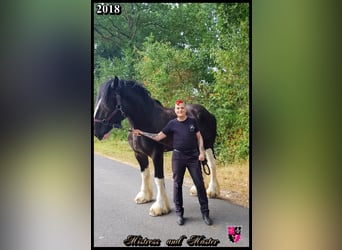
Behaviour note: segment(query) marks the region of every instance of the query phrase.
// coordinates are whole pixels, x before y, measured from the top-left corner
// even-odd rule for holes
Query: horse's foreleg
[[[219,185],[217,180],[216,171],[216,167],[215,160],[212,149],[211,150],[210,148],[205,151],[206,155],[207,162],[210,169],[210,179],[207,190],[206,191],[208,197],[211,198],[215,198],[219,196],[220,190]],[[195,185],[193,185],[190,189],[190,194],[193,195],[197,195],[197,191]]]
[[[220,192],[220,189],[218,181],[217,182],[216,167],[215,160],[212,149],[210,148],[206,150],[206,154],[208,165],[210,169],[210,179],[208,187],[206,191],[207,192],[207,196],[211,198],[215,198],[219,196]]]
[[[136,203],[146,203],[152,200],[153,194],[150,172],[148,168],[146,168],[141,174],[142,180],[140,192],[136,195],[135,200]]]
[[[154,216],[158,216],[169,213],[171,211],[168,199],[166,192],[164,178],[155,178],[155,182],[157,187],[157,194],[155,204],[154,202],[150,209],[149,215]]]
[[[156,200],[151,207],[150,210],[149,214],[152,216],[158,216],[169,213],[171,211],[165,187],[164,175],[163,166],[163,152],[161,151],[155,151],[155,152],[152,156],[155,172],[155,182],[157,189],[157,193]]]
[[[152,184],[150,172],[148,168],[148,160],[147,156],[136,153],[136,158],[138,161],[140,165],[142,181],[140,191],[136,196],[134,200],[135,200],[136,203],[146,203],[152,200],[153,196]]]

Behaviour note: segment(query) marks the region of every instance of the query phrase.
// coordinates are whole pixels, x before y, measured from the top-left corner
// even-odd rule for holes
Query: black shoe
[[[212,221],[209,216],[210,215],[203,215],[203,219],[206,224],[208,225],[212,225]]]
[[[178,216],[177,220],[177,224],[182,225],[184,224],[184,218],[182,216]]]

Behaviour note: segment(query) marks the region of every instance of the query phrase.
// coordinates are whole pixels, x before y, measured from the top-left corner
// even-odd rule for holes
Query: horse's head
[[[116,76],[113,80],[113,78],[102,84],[101,84],[98,92],[96,104],[94,114],[94,135],[100,140],[102,140],[104,136],[110,132],[112,128],[121,128],[121,121],[125,119],[125,115],[122,109],[121,101],[121,97],[116,91],[119,84],[119,80]]]

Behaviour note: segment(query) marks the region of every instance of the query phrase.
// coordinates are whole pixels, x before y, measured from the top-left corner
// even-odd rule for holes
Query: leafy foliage
[[[233,4],[219,4],[218,9],[218,27],[220,36],[220,40],[218,44],[219,48],[215,50],[215,64],[220,66],[214,75],[216,81],[212,93],[212,99],[216,100],[210,103],[215,106],[214,109],[219,110],[215,113],[218,120],[218,138],[217,140],[220,153],[229,159],[229,161],[238,161],[242,159],[248,159],[249,153],[249,41],[248,37],[249,31],[249,19],[248,4]]]
[[[155,43],[153,37],[149,37],[145,43],[144,42],[143,50],[139,52],[141,58],[135,64],[137,73],[139,71],[139,79],[143,79],[143,81],[154,97],[160,101],[166,106],[173,106],[175,100],[181,98],[194,103],[199,101],[198,90],[198,86],[206,70],[198,54],[190,49],[177,49],[171,46],[170,42],[163,43],[156,41]]]

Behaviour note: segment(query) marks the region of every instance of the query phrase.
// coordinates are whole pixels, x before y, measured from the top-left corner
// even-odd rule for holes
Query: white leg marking
[[[205,152],[208,165],[210,169],[210,179],[207,190],[206,190],[208,198],[215,198],[219,196],[220,192],[219,184],[218,183],[216,173],[216,167],[215,160],[212,149],[207,149]],[[197,194],[197,190],[195,185],[193,185],[190,189],[190,195],[196,196]]]
[[[146,203],[152,200],[153,195],[152,184],[150,173],[149,169],[147,167],[142,173],[141,171],[142,182],[140,192],[136,195],[135,200],[136,203]]]
[[[155,203],[151,206],[150,210],[149,215],[154,216],[158,216],[169,213],[171,211],[168,199],[166,192],[164,178],[156,178],[154,179],[157,187],[157,195]]]
[[[220,189],[219,184],[217,180],[216,171],[216,167],[215,160],[212,149],[211,150],[210,148],[206,150],[206,156],[209,168],[210,168],[211,175],[210,173],[210,179],[209,184],[207,190],[207,194],[209,198],[213,198],[218,197],[220,193]]]
[[[195,185],[192,185],[192,186],[189,191],[190,193],[190,195],[195,196],[197,195],[197,190]]]
[[[94,119],[101,103],[102,99],[101,97],[98,102],[94,111]]]

